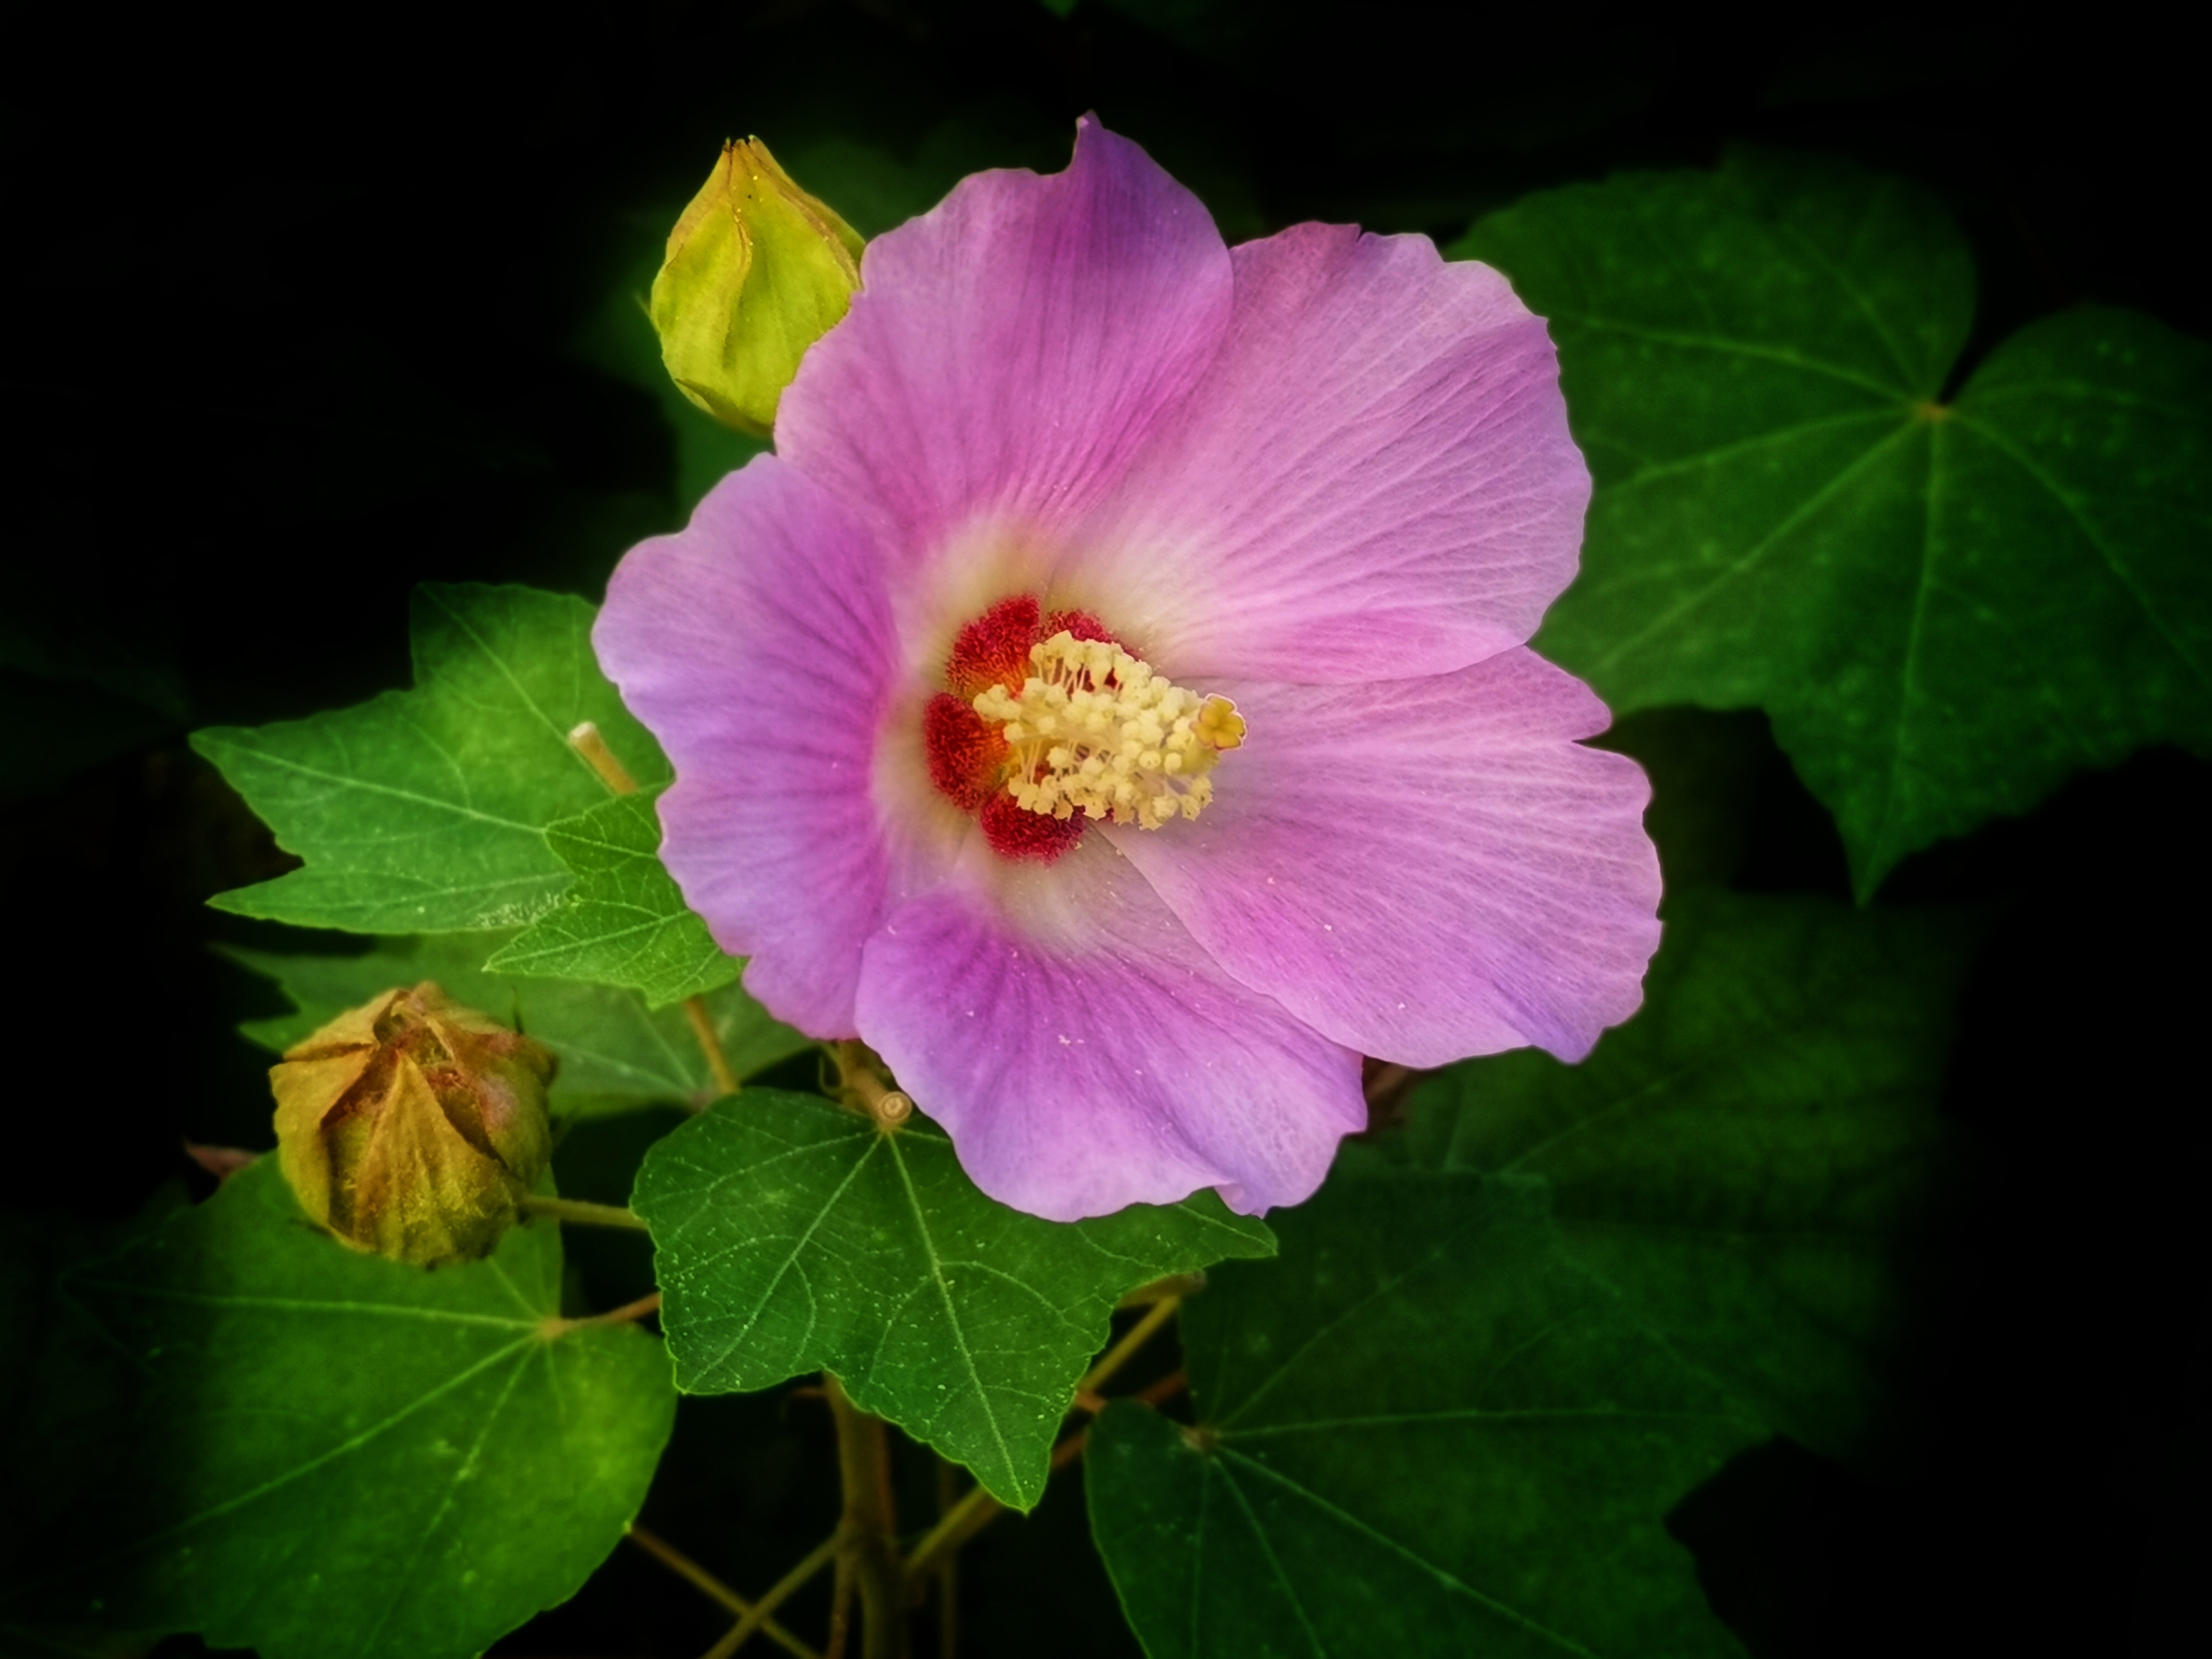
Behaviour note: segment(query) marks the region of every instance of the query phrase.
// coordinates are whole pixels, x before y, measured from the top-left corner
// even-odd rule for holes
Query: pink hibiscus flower
[[[1640,825],[1647,785],[1632,762],[1577,744],[1608,719],[1594,694],[1522,645],[1575,571],[1589,477],[1567,428],[1547,333],[1492,270],[1442,261],[1430,240],[1310,223],[1229,250],[1200,204],[1132,143],[1085,121],[1067,172],[971,176],[933,210],[870,245],[851,313],[811,350],[780,407],[777,449],[720,483],[681,533],[643,544],[618,568],[593,637],[605,669],[671,756],[678,779],[659,804],[668,868],[770,1011],[818,1037],[860,1036],[883,1054],[987,1194],[1037,1215],[1067,1220],[1212,1188],[1250,1212],[1310,1195],[1343,1135],[1364,1126],[1360,1054],[1424,1066],[1532,1042],[1572,1060],[1636,1008],[1657,933],[1657,861]]]

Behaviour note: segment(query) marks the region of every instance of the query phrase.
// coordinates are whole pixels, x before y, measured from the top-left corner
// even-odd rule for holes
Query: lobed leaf
[[[2212,349],[2136,313],[2089,307],[2039,321],[2002,343],[1944,404],[1972,317],[1975,276],[1965,241],[1940,204],[1917,186],[1832,161],[1738,155],[1713,173],[1632,174],[1534,195],[1481,221],[1452,252],[1494,264],[1552,325],[1573,428],[1596,477],[1580,578],[1550,612],[1536,647],[1592,683],[1618,712],[1678,703],[1767,709],[1778,739],[1839,823],[1862,898],[1909,852],[2030,806],[2068,774],[2163,741],[2212,751],[2212,588],[2203,579],[2212,507]]]
[[[588,640],[594,609],[582,599],[512,586],[422,585],[410,608],[416,686],[348,708],[257,728],[209,728],[191,739],[306,866],[212,901],[239,914],[301,925],[391,933],[513,928],[551,909],[572,878],[545,839],[546,825],[603,803],[608,791],[566,739],[578,723],[592,720],[632,775],[647,786],[667,781],[666,761],[599,671]]]
[[[855,1401],[969,1468],[996,1498],[1025,1510],[1042,1494],[1052,1443],[1086,1363],[1103,1346],[1115,1300],[1133,1287],[1226,1259],[1269,1255],[1273,1239],[1262,1224],[1231,1214],[1214,1194],[1073,1224],[1048,1223],[990,1200],[964,1175],[944,1133],[921,1119],[890,1133],[816,1097],[761,1090],[726,1101],[657,1143],[647,1156],[631,1203],[653,1230],[664,1322],[680,1389],[696,1394],[758,1389],[820,1368],[836,1374]]]
[[[432,979],[464,1003],[478,1007],[550,1045],[562,1060],[548,1099],[559,1115],[600,1115],[665,1102],[702,1107],[718,1092],[684,1014],[675,1009],[650,1010],[635,992],[608,986],[520,977],[491,971],[483,959],[498,936],[460,934],[382,940],[369,952],[350,956],[289,954],[230,949],[224,953],[249,969],[276,980],[297,1006],[297,1012],[240,1026],[247,1038],[278,1054],[346,1011],[393,987]],[[811,1040],[776,1021],[736,984],[707,994],[706,1005],[726,1054],[741,1079],[811,1048]]]
[[[635,1516],[672,1423],[674,1397],[659,1343],[634,1328],[559,1326],[562,1255],[557,1228],[547,1223],[517,1229],[487,1261],[428,1273],[352,1251],[306,1222],[271,1158],[234,1176],[211,1200],[70,1279],[70,1289],[143,1375],[143,1398],[126,1437],[131,1481],[102,1496],[76,1578],[58,1599],[125,1627],[197,1632],[215,1647],[252,1647],[267,1659],[463,1659],[580,1587]]]
[[[575,880],[558,906],[500,948],[487,964],[492,970],[522,975],[563,978],[635,988],[656,1008],[734,982],[743,964],[717,946],[702,920],[690,909],[659,856],[661,831],[651,793],[640,793],[613,798],[576,817],[555,822],[545,830],[548,844]]]
[[[1541,1184],[1389,1167],[1353,1150],[1316,1200],[1280,1216],[1281,1259],[1258,1267],[1231,1263],[1182,1317],[1197,1427],[1187,1428],[1134,1403],[1114,1404],[1091,1429],[1085,1461],[1094,1535],[1151,1659],[1307,1659],[1322,1654],[1541,1656],[1730,1655],[1740,1650],[1707,1608],[1690,1559],[1661,1525],[1674,1502],[1765,1431],[1760,1421],[1632,1316],[1618,1295],[1573,1263],[1546,1216]]]
[[[1531,1049],[1462,1063],[1425,1079],[1411,1101],[1417,1161],[1433,1166],[1546,1181],[1565,1249],[1624,1296],[1633,1313],[1776,1429],[1840,1460],[1863,1461],[1882,1449],[1934,1205],[1958,1169],[1958,1139],[1940,1110],[1954,1000],[1978,928],[1955,912],[1852,909],[1826,900],[1741,896],[1709,890],[1674,895],[1642,1012],[1574,1066]]]

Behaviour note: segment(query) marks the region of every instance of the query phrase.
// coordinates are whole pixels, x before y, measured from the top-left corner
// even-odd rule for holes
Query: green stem
[[[617,795],[633,794],[639,789],[634,777],[614,754],[594,722],[586,720],[568,732],[568,744],[611,792]],[[682,1006],[715,1084],[720,1097],[738,1093],[739,1083],[726,1056],[702,997],[696,995],[684,1000]]]
[[[862,1659],[904,1659],[907,1650],[903,1566],[894,1542],[896,1528],[886,1425],[854,1405],[834,1375],[823,1372],[823,1384],[837,1431],[844,1510],[841,1533],[845,1564],[857,1589],[862,1611]]]
[[[522,1200],[520,1208],[526,1216],[541,1216],[568,1223],[646,1231],[647,1224],[628,1207],[543,1196],[531,1196]]]
[[[721,1098],[738,1094],[741,1085],[728,1060],[714,1028],[713,1018],[702,996],[695,995],[686,999],[681,1005]]]
[[[1167,1320],[1177,1314],[1182,1298],[1179,1295],[1167,1295],[1154,1302],[1147,1312],[1077,1383],[1077,1395],[1095,1395]]]
[[[890,1086],[879,1073],[869,1052],[858,1041],[841,1040],[824,1045],[838,1075],[837,1092],[840,1103],[867,1117],[883,1129],[894,1130],[911,1116],[915,1108],[912,1097]]]
[[[957,1553],[946,1553],[938,1573],[939,1638],[939,1659],[957,1659],[959,1613],[958,1560]],[[935,1460],[938,1510],[940,1522],[960,1500],[957,1468],[941,1456]],[[910,1580],[910,1592],[915,1587]]]
[[[643,1527],[633,1524],[627,1535],[631,1542],[651,1555],[741,1620],[754,1613],[756,1607],[678,1549]],[[771,1618],[763,1618],[759,1628],[798,1659],[823,1659],[821,1656]]]
[[[830,1536],[767,1591],[726,1634],[708,1650],[703,1659],[729,1659],[752,1635],[765,1626],[771,1613],[824,1566],[836,1559],[842,1543],[842,1533]]]

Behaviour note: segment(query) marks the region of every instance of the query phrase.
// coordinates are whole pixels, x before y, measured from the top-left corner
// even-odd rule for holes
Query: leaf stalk
[[[685,999],[682,1005],[685,1017],[702,1050],[717,1089],[717,1098],[737,1095],[742,1086],[724,1051],[703,997],[696,994]]]
[[[642,1526],[633,1524],[627,1535],[630,1541],[682,1577],[710,1599],[742,1619],[753,1614],[756,1606],[676,1547]],[[798,1659],[823,1659],[822,1656],[772,1618],[763,1618],[759,1627],[765,1634]]]
[[[586,720],[572,728],[567,738],[570,747],[616,796],[636,793],[639,785],[611,750],[594,722]],[[728,1060],[702,996],[694,994],[681,1004],[716,1086],[718,1099],[738,1093],[741,1085]]]
[[[842,1544],[842,1528],[821,1544],[752,1604],[752,1608],[703,1656],[703,1659],[729,1659],[756,1633],[767,1626],[769,1614],[836,1557]]]
[[[890,1086],[878,1069],[874,1056],[860,1042],[846,1040],[826,1045],[838,1075],[837,1091],[841,1103],[866,1116],[884,1130],[895,1129],[912,1116],[916,1106],[911,1097]]]
[[[523,1199],[519,1207],[524,1215],[544,1217],[565,1223],[646,1231],[647,1224],[629,1208],[579,1200],[535,1195]]]

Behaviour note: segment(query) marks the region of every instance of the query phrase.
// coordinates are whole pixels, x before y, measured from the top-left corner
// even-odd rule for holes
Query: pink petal
[[[1223,974],[1132,868],[1095,837],[1046,872],[947,885],[902,904],[867,948],[859,1003],[861,1029],[921,1105],[948,1130],[966,1171],[988,1194],[1019,1209],[1060,1221],[1111,1212],[1133,1202],[1170,1203],[1210,1185],[1247,1213],[1303,1200],[1322,1182],[1339,1138],[1364,1125],[1358,1059]]]
[[[1528,640],[1548,604],[1575,575],[1589,477],[1570,434],[1548,334],[1496,271],[1476,263],[1443,263],[1426,237],[1364,235],[1351,228],[1307,223],[1232,251],[1236,303],[1227,337],[1206,380],[1163,429],[1078,541],[1069,569],[1111,599],[1110,624],[1178,680],[1224,675],[1309,683],[1408,677],[1455,670]]]
[[[871,795],[872,756],[897,663],[880,552],[838,502],[775,457],[760,457],[714,488],[682,532],[641,544],[618,567],[592,635],[599,659],[632,711],[656,734],[673,764],[677,781],[659,802],[664,862],[724,950],[750,957],[745,987],[776,1016],[816,1036],[852,1036],[861,944],[883,912],[889,857]]]
[[[1640,820],[1649,786],[1632,761],[1571,742],[1604,728],[1607,711],[1583,684],[1522,648],[1450,674],[1356,687],[1224,686],[1249,721],[1249,738],[1214,773],[1214,802],[1197,822],[1107,832],[1224,969],[1331,1038],[1379,1057],[1421,1066],[1532,1042],[1572,1060],[1640,1005],[1643,969],[1658,944],[1659,866]]]
[[[864,257],[863,288],[845,319],[808,353],[778,412],[778,452],[856,510],[897,560],[929,560],[961,529],[987,520],[1047,535],[1110,487],[1163,414],[1188,394],[1213,355],[1229,313],[1229,257],[1204,207],[1135,146],[1085,118],[1069,169],[1052,177],[1004,169],[969,177],[937,208],[871,243]]]

